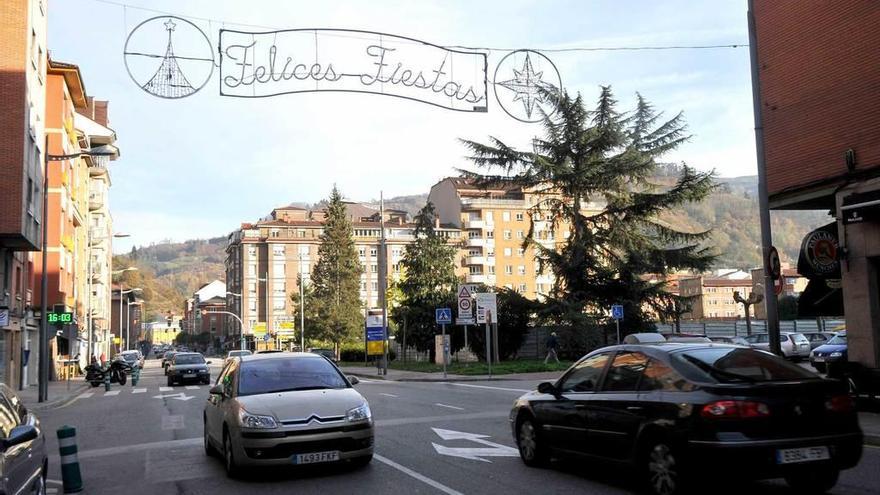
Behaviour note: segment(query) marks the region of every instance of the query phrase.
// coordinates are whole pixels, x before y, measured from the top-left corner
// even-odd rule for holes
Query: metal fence
[[[681,322],[680,327],[681,333],[705,335],[709,337],[726,337],[747,335],[747,326],[744,320],[726,321]],[[786,331],[806,333],[815,332],[828,332],[840,330],[846,322],[841,319],[818,319],[816,320],[802,320],[780,321],[780,331]],[[765,320],[756,320],[751,322],[752,333],[760,334],[767,332]],[[675,324],[657,323],[657,331],[663,333],[672,333],[675,329]]]

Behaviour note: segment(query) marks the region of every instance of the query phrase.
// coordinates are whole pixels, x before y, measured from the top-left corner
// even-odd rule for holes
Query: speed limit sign
[[[457,302],[458,316],[460,318],[473,318],[473,293],[475,290],[475,286],[463,284],[459,286]]]

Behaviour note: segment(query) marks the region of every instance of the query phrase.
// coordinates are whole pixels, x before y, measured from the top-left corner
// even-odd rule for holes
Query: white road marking
[[[437,406],[451,409],[456,410],[465,410],[465,409],[460,407],[448,405],[440,403],[436,403],[433,405]]]
[[[84,399],[92,397],[94,394],[91,392],[87,392],[78,396],[79,399]]]
[[[467,440],[487,446],[485,447],[448,447],[431,442],[437,454],[450,456],[485,462],[492,462],[482,457],[518,457],[519,453],[517,449],[504,445],[485,440],[489,435],[476,434],[436,428],[431,429],[444,440]]]
[[[431,423],[435,423],[447,421],[460,421],[474,419],[504,419],[509,417],[509,408],[508,410],[458,414],[452,414],[432,416],[412,417],[385,419],[379,419],[374,421],[375,426],[387,427],[416,424]]]
[[[175,400],[183,401],[187,401],[192,399],[196,396],[188,396],[183,392],[173,394],[161,394],[153,397],[153,398],[160,399],[172,398]]]
[[[199,386],[191,385],[190,386],[186,386],[184,387],[188,390],[199,390],[200,388]]]
[[[445,382],[438,382],[441,383],[457,386],[474,388],[487,389],[507,391],[522,392],[530,392],[533,390],[525,389],[520,389],[500,387],[489,386],[468,384],[461,383]]]
[[[119,394],[121,392],[118,390],[111,390],[113,391],[108,391],[104,393],[105,398],[106,397],[109,396],[115,396]]]
[[[453,489],[417,472],[380,455],[374,453],[374,459],[402,472],[403,473],[436,489],[448,495],[463,495],[462,493]]]
[[[396,398],[399,396],[397,395],[385,393],[380,393],[380,395],[386,396],[389,397]]]
[[[162,392],[168,392],[173,390],[173,387],[161,386],[163,387],[159,387],[159,391]]]
[[[132,394],[144,393],[148,390],[145,388],[136,388],[132,390]]]

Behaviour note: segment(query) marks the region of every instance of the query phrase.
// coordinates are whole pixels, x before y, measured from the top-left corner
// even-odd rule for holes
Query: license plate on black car
[[[329,462],[339,461],[339,451],[327,451],[325,452],[318,452],[293,455],[291,458],[293,464],[305,464]]]
[[[828,447],[824,446],[811,447],[786,449],[777,450],[776,456],[778,464],[784,464],[808,462],[831,459]]]

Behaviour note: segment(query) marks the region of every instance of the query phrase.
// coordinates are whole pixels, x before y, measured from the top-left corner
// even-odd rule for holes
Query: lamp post
[[[49,140],[47,134],[45,141],[42,197],[41,253],[42,261],[41,284],[41,316],[39,336],[38,398],[38,402],[46,402],[48,394],[49,362],[48,344],[49,346],[47,313],[48,309],[48,268],[47,264],[48,252],[47,226],[48,218],[49,161],[64,161],[78,158],[82,156],[105,157],[118,155],[118,150],[109,144],[91,148],[87,150],[65,155],[49,155]]]
[[[300,315],[301,325],[300,329],[301,335],[301,347],[300,352],[305,352],[304,339],[305,332],[304,321],[304,286],[305,280],[303,266],[303,254],[300,250],[299,255],[299,273],[300,281],[299,279],[300,301]]]
[[[224,312],[233,316],[239,321],[240,325],[240,350],[245,350],[245,341],[244,326],[241,318],[237,315],[229,312]],[[226,294],[235,297],[241,298],[243,296],[240,294],[227,291]],[[240,305],[239,310],[240,312]]]
[[[120,288],[116,290],[118,290],[120,294],[119,315],[119,333],[121,338],[122,330],[122,323],[123,301],[123,296],[130,293],[142,291],[142,288],[134,288],[123,291],[121,281],[120,284]],[[125,346],[127,350],[128,347],[128,336],[126,336],[126,341]],[[122,350],[121,348],[122,346],[120,344],[120,351]]]

